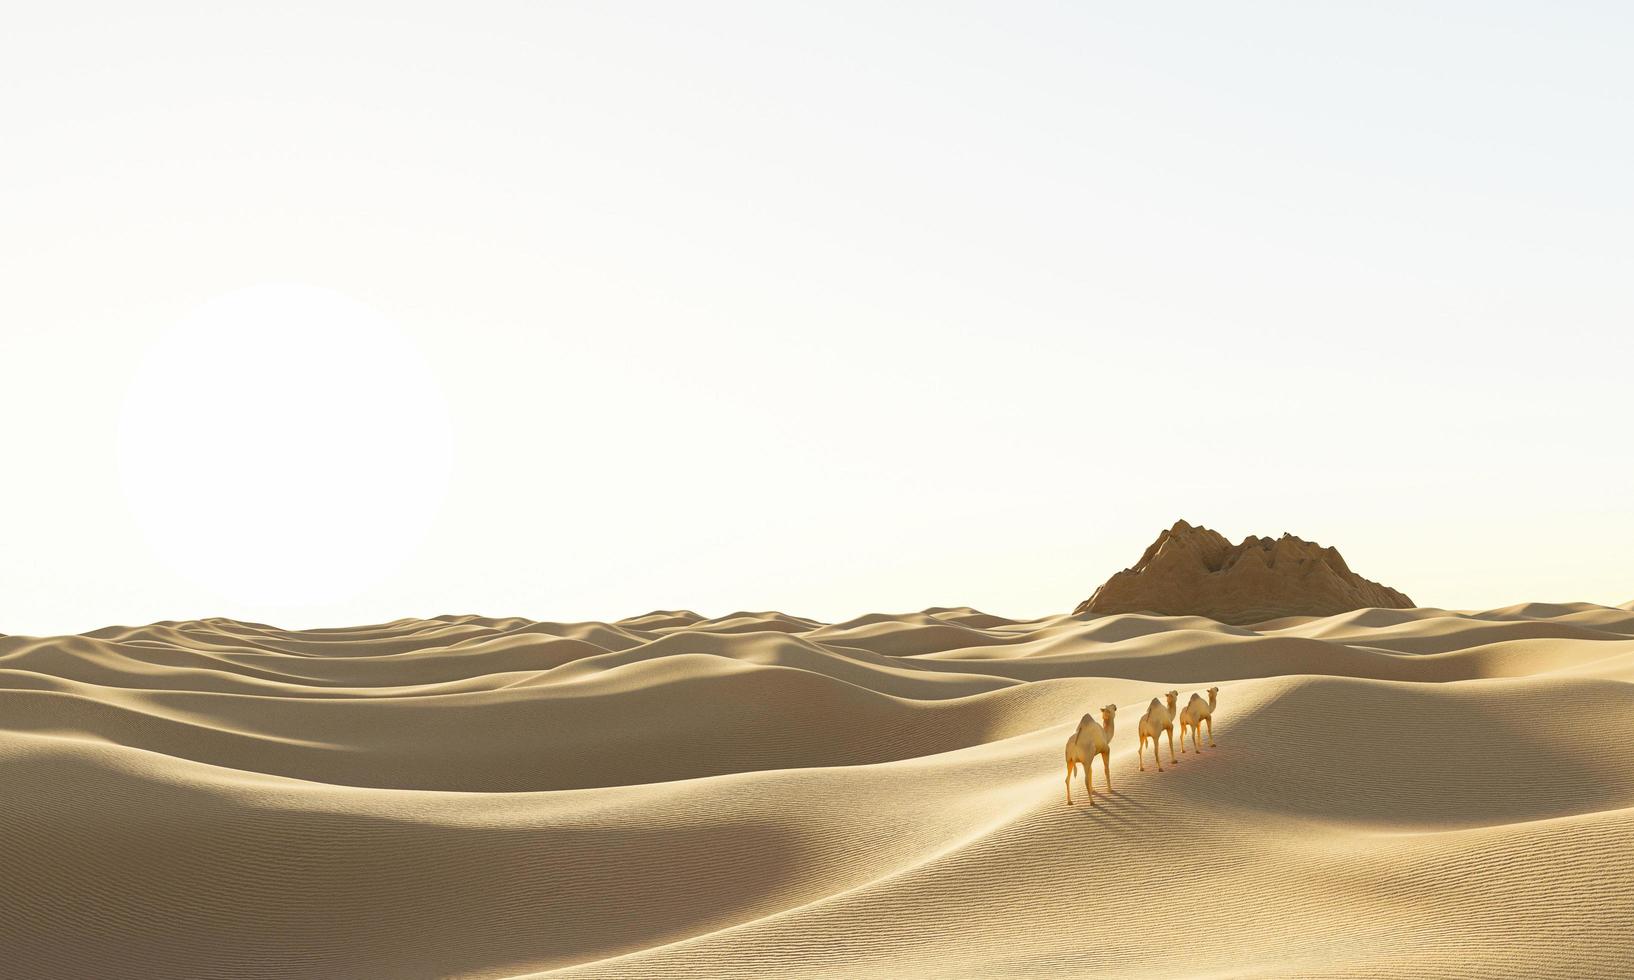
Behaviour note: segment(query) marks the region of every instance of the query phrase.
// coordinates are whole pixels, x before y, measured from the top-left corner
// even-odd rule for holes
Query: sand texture
[[[227,620],[170,622],[64,638],[0,637],[0,968],[5,977],[587,977],[1431,977],[1634,976],[1634,608],[1536,604],[1477,613],[1383,608],[1233,627],[1201,618],[1081,614],[1020,623],[961,607],[824,624],[785,614],[660,612],[612,623],[552,623],[460,616],[298,632]],[[1161,773],[1136,768],[1136,723],[1152,696],[1177,687],[1181,699],[1219,685],[1214,747]],[[1064,805],[1063,745],[1083,714],[1111,702],[1121,707],[1111,747],[1113,794],[1096,771],[1097,805]]]
[[[1250,624],[1287,616],[1328,616],[1370,607],[1404,609],[1415,606],[1407,595],[1354,573],[1337,550],[1286,533],[1275,539],[1251,535],[1235,546],[1218,532],[1181,521],[1159,534],[1135,565],[1116,573],[1076,608],[1075,612],[1128,613],[1205,616],[1224,623]]]

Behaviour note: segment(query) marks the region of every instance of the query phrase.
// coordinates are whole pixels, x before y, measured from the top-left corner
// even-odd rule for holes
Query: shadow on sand
[[[1076,798],[1073,808],[1082,819],[1090,819],[1097,823],[1115,827],[1132,827],[1136,824],[1132,816],[1139,816],[1150,809],[1149,805],[1141,802],[1119,791],[1108,793],[1097,789],[1095,796],[1096,805],[1092,806]]]

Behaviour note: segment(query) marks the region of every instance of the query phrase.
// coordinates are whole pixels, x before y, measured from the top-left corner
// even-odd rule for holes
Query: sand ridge
[[[1381,608],[1231,626],[1196,617],[1079,614],[1022,622],[954,606],[826,624],[784,613],[662,610],[608,624],[458,616],[302,632],[220,619],[108,628],[73,637],[0,636],[0,909],[0,954],[17,976],[314,977],[1207,976],[1601,976],[1634,973],[1634,760],[1618,740],[1634,721],[1634,603],[1621,607],[1537,603],[1481,612]],[[1135,769],[1135,723],[1150,697],[1175,687],[1184,699],[1217,683],[1216,746],[1163,773]],[[1111,747],[1114,793],[1097,777],[1097,806],[1063,805],[1061,745],[1083,714],[1110,702],[1121,708]],[[1153,902],[1132,899],[1151,880],[1165,883]]]

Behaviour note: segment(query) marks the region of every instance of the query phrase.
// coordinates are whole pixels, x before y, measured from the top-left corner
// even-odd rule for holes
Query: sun
[[[122,413],[119,433],[121,480],[131,511],[160,558],[182,574],[230,602],[256,607],[314,605],[344,601],[386,578],[419,548],[446,492],[451,466],[450,416],[434,372],[412,339],[367,305],[331,290],[296,284],[266,284],[235,291],[203,304],[153,345],[134,373]]]

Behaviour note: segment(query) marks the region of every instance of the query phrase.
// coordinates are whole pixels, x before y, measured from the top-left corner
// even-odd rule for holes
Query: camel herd
[[[1171,690],[1161,698],[1153,698],[1137,726],[1140,771],[1145,771],[1144,754],[1146,743],[1150,740],[1158,771],[1163,772],[1158,739],[1160,734],[1167,736],[1173,766],[1179,764],[1174,747],[1174,726],[1178,720],[1181,730],[1181,753],[1185,752],[1185,734],[1190,729],[1194,751],[1201,752],[1199,733],[1206,725],[1210,748],[1216,745],[1212,732],[1212,717],[1217,704],[1219,687],[1210,687],[1206,701],[1194,692],[1185,708],[1176,713],[1179,691]],[[1117,705],[1107,705],[1100,708],[1101,720],[1098,724],[1090,714],[1085,714],[1065,747],[1067,804],[1072,805],[1071,786],[1076,767],[1082,766],[1090,803],[1095,806],[1091,763],[1096,757],[1100,758],[1109,794],[1112,788],[1110,770],[1110,745],[1114,732]]]

